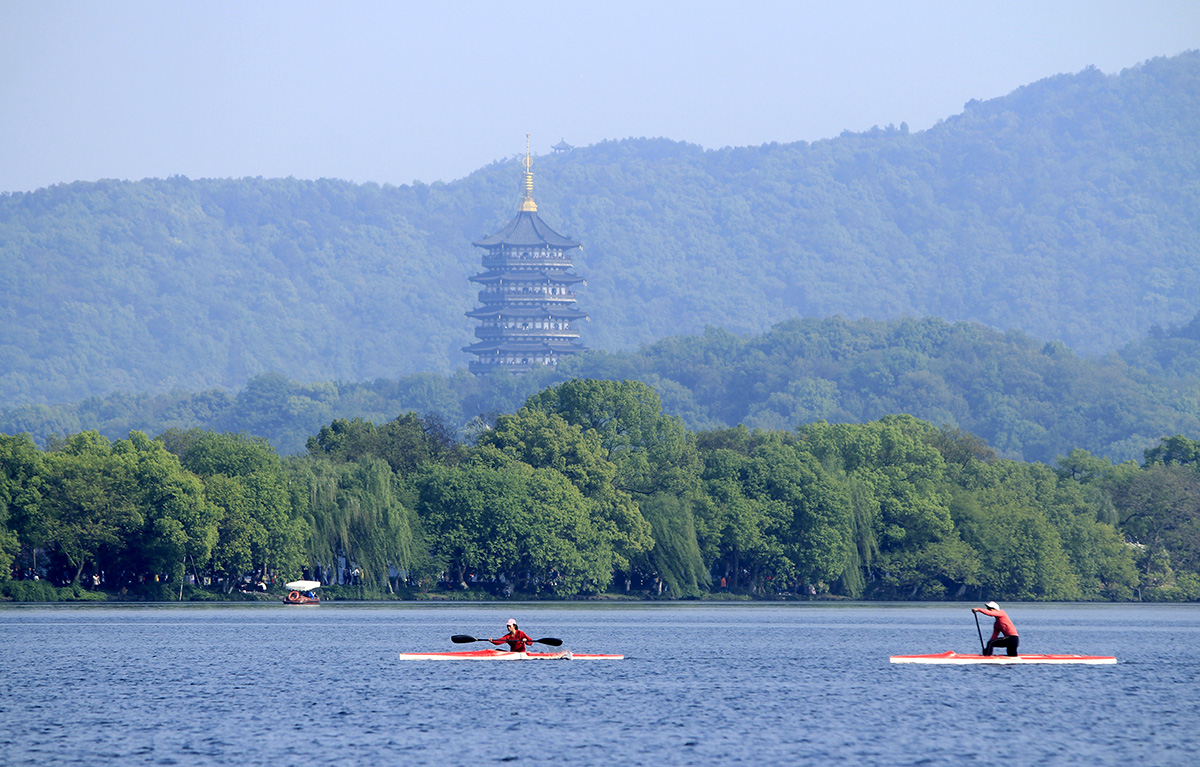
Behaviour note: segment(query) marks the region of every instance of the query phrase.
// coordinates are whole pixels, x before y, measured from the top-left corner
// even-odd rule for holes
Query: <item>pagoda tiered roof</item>
[[[531,306],[527,304],[509,304],[505,303],[480,307],[465,313],[469,317],[477,319],[548,319],[568,320],[583,319],[587,318],[587,313],[574,309],[539,306]]]
[[[586,347],[569,342],[543,341],[526,341],[510,339],[497,339],[483,341],[461,348],[465,352],[482,355],[489,354],[505,354],[535,356],[548,354],[559,355],[573,354],[586,351]]]
[[[581,244],[556,232],[543,221],[536,211],[521,210],[508,225],[497,232],[473,243],[476,247],[491,248],[503,246],[526,247],[548,246],[567,249],[580,247]]]

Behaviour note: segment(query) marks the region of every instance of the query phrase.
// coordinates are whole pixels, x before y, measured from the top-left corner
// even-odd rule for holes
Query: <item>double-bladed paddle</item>
[[[451,640],[455,643],[469,643],[481,641],[492,641],[491,639],[485,638],[478,638],[468,635],[452,635]],[[557,638],[547,637],[546,638],[536,639],[532,640],[533,642],[550,646],[562,646],[563,640]]]

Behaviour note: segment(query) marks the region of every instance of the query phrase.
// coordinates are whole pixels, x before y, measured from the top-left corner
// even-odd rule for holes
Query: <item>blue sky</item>
[[[1200,48],[1200,4],[1197,0],[958,2],[601,2],[285,2],[0,0],[0,191],[27,191],[54,183],[104,178],[288,176],[399,184],[451,180],[523,150],[526,131],[537,154],[562,139],[577,146],[626,137],[662,136],[711,148],[824,138],[905,121],[917,131],[960,111],[967,100],[999,97],[1026,83],[1093,65],[1110,74],[1150,58]]]

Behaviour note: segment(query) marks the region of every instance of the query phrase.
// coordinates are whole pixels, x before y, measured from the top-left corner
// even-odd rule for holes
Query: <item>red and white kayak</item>
[[[527,653],[490,649],[482,650],[422,653],[399,653],[400,660],[493,660],[511,661],[532,660],[622,660],[624,655],[610,654],[591,654],[573,653],[567,650],[549,653]]]
[[[1106,665],[1115,664],[1118,660],[1112,656],[1101,656],[1058,654],[1031,654],[1014,656],[1000,655],[986,656],[975,654],[961,654],[950,651],[939,654],[890,656],[890,662],[898,664],[984,665],[1060,664]]]

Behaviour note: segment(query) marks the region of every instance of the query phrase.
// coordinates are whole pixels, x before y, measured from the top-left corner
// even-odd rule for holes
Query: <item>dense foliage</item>
[[[642,381],[656,390],[666,409],[692,431],[741,425],[771,430],[788,430],[816,421],[861,423],[904,412],[935,424],[955,427],[981,436],[1001,457],[1047,462],[1078,447],[1119,462],[1138,459],[1164,435],[1200,433],[1200,338],[1196,321],[1182,327],[1158,328],[1150,339],[1102,358],[1081,358],[1058,343],[1042,343],[1016,332],[1001,333],[975,324],[906,319],[885,321],[831,319],[786,321],[759,336],[741,337],[711,327],[701,336],[672,337],[630,353],[592,353],[536,375],[477,378],[461,373],[447,377],[431,374],[362,383],[299,384],[276,374],[259,375],[235,395],[221,391],[96,397],[73,406],[29,406],[0,411],[0,432],[29,432],[42,445],[52,436],[94,429],[114,440],[136,429],[153,435],[172,428],[198,428],[263,435],[282,453],[297,453],[319,428],[323,439],[342,439],[322,427],[337,419],[362,419],[384,424],[407,410],[438,415],[445,431],[469,435],[491,422],[491,413],[512,412],[538,390],[573,377]]]
[[[1200,142],[1200,53],[1188,53],[1107,76],[1095,70],[1054,77],[986,102],[970,102],[962,113],[918,134],[890,127],[818,142],[710,150],[660,139],[613,141],[536,160],[537,196],[548,222],[585,243],[577,268],[588,280],[581,303],[594,320],[583,329],[590,347],[617,351],[713,325],[740,335],[759,332],[787,318],[934,316],[1020,330],[1089,353],[1111,350],[1144,335],[1151,326],[1187,322],[1200,308]],[[434,371],[447,374],[462,365],[473,327],[463,314],[475,304],[468,276],[480,268],[471,241],[502,226],[513,214],[520,175],[516,164],[503,161],[455,182],[397,187],[289,179],[99,181],[0,196],[0,401],[10,405],[65,403],[117,392],[234,389],[271,370],[301,381],[356,381]],[[201,394],[178,409],[200,411],[222,403]],[[313,416],[307,395],[297,398],[295,416]]]
[[[43,593],[27,583],[34,576],[67,586],[72,597],[97,590],[174,599],[231,591],[249,582],[310,576],[331,584],[353,584],[357,594],[568,597],[609,592],[680,598],[715,594],[765,597],[825,595],[875,599],[1200,600],[1200,443],[1177,434],[1146,451],[1144,464],[1117,464],[1078,448],[1059,458],[1056,467],[999,458],[977,435],[904,416],[888,416],[857,425],[815,422],[790,431],[735,427],[688,432],[678,417],[665,414],[655,391],[641,382],[574,379],[535,393],[517,411],[498,416],[460,443],[438,419],[407,414],[381,425],[362,419],[334,419],[308,440],[306,454],[282,458],[262,438],[197,429],[171,429],[153,441],[138,431],[113,442],[93,431],[75,433],[40,450],[28,436],[0,436],[0,578],[5,592],[20,599]]]

